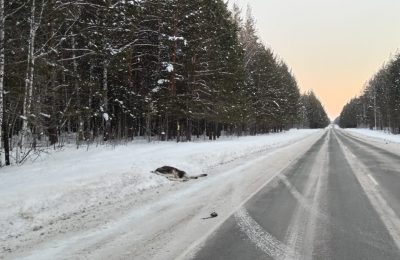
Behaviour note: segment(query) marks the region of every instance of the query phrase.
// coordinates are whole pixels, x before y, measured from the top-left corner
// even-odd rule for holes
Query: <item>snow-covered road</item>
[[[399,150],[393,150],[385,141],[376,139],[372,142],[366,136],[348,131],[329,129],[326,134],[311,146],[301,157],[288,167],[272,182],[260,190],[215,231],[207,239],[203,245],[194,251],[194,260],[223,259],[269,259],[276,260],[291,259],[374,259],[387,260],[400,259],[400,161]],[[190,255],[185,255],[191,259]]]
[[[0,258],[11,259],[69,259],[79,258],[104,259],[108,258],[169,259],[175,258],[193,246],[216,227],[250,196],[278,173],[303,152],[322,135],[323,130],[293,130],[285,133],[253,137],[229,138],[214,142],[184,143],[131,144],[126,146],[96,148],[88,151],[70,148],[63,151],[54,153],[39,161],[28,163],[20,167],[14,166],[0,172],[0,250]],[[184,183],[169,182],[165,178],[149,173],[154,169],[163,165],[172,165],[185,170],[190,174],[208,173],[209,177]],[[214,210],[220,215],[217,219],[201,220]]]

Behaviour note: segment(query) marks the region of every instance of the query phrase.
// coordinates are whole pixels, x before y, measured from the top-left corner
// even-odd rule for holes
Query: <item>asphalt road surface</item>
[[[349,135],[342,130],[330,129],[299,159],[294,162],[281,174],[249,200],[210,236],[195,255],[195,259],[361,259],[400,259],[400,156]]]

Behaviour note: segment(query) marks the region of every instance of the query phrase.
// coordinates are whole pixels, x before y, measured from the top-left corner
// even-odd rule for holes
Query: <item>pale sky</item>
[[[291,68],[296,77],[300,87],[303,91],[311,89],[317,94],[331,119],[338,116],[343,106],[353,97],[360,94],[364,85],[375,72],[399,50],[400,44],[400,0],[237,0],[238,4],[242,6],[244,14],[248,2],[252,6],[253,14],[257,21],[258,34],[264,43],[275,51]]]

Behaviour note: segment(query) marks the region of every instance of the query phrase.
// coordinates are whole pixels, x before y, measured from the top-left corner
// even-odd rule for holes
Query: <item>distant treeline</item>
[[[145,137],[149,139],[188,141],[201,136],[216,140],[222,133],[240,135],[266,133],[296,127],[324,127],[330,122],[323,108],[313,93],[301,95],[295,78],[286,64],[275,56],[273,51],[263,45],[257,35],[254,20],[249,11],[244,19],[237,5],[231,12],[224,0],[73,0],[20,0],[8,1],[0,0],[0,93],[1,120],[3,141],[8,164],[10,151],[15,150],[15,161],[21,162],[28,153],[44,143],[51,145],[59,144],[61,135],[73,136],[78,145],[95,141],[128,140],[137,137]]]
[[[361,96],[353,99],[344,107],[338,120],[341,127],[348,128],[363,127],[374,128],[383,130],[387,130],[395,134],[400,134],[400,55],[398,54],[386,64],[370,79]]]

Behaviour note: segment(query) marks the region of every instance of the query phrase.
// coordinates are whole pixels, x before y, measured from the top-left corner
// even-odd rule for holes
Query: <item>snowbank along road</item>
[[[54,221],[19,235],[1,238],[0,258],[5,259],[400,259],[400,158],[398,146],[377,139],[371,140],[352,132],[330,128],[325,130],[313,131],[262,150],[241,156],[215,167],[208,167],[209,177],[191,182],[166,185],[108,203],[97,204]],[[214,211],[218,213],[218,218],[203,219]]]

